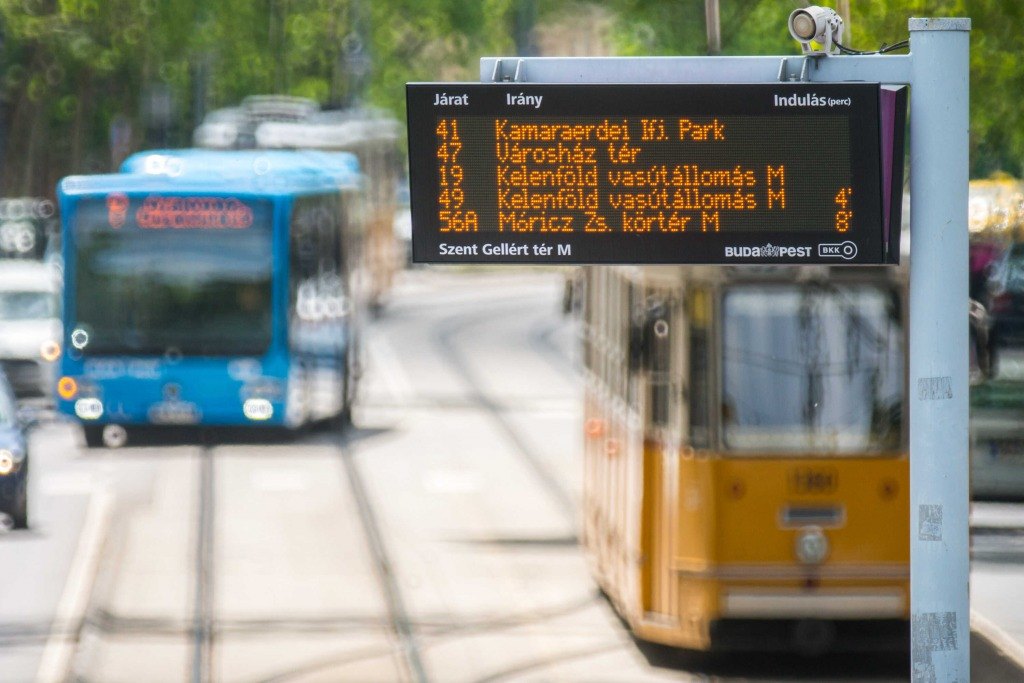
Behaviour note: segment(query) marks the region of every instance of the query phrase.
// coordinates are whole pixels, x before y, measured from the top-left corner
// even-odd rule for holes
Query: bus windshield
[[[268,202],[215,197],[170,198],[150,197],[128,199],[122,194],[101,199],[84,200],[78,204],[75,229],[74,299],[72,329],[86,332],[78,338],[86,341],[81,351],[86,354],[127,354],[205,356],[257,355],[266,352],[271,342],[272,205]]]
[[[723,403],[722,408],[723,434],[726,447],[734,451],[787,452],[813,452],[818,455],[891,451],[901,447],[904,374],[903,337],[898,301],[894,291],[867,285],[736,286],[728,290],[724,297]]]

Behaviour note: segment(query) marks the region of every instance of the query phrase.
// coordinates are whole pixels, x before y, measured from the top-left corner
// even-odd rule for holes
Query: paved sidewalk
[[[1001,681],[1024,681],[1024,504],[977,502],[972,505],[971,529],[972,541],[971,592],[972,659],[972,680]]]

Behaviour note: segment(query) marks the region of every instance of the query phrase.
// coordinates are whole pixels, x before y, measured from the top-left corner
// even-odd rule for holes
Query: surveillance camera
[[[843,20],[833,9],[817,6],[809,6],[805,8],[795,10],[789,15],[788,28],[791,36],[801,44],[802,49],[805,54],[831,54],[838,49],[834,46],[843,39]],[[823,46],[824,50],[813,50],[810,45],[812,41],[818,43]]]

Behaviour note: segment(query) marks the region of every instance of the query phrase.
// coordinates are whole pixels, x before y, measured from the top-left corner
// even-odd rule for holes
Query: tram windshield
[[[149,214],[145,227],[138,226],[135,199],[126,211],[117,211],[112,222],[108,201],[92,200],[79,203],[75,228],[76,252],[73,326],[86,332],[84,353],[205,356],[256,355],[266,351],[271,341],[271,288],[272,254],[271,207],[270,202],[229,200],[231,209],[244,215],[245,221],[228,226],[179,227],[171,216],[163,226]],[[206,207],[192,212],[184,221],[203,218]]]
[[[722,423],[726,448],[737,451],[800,452],[837,455],[894,450],[901,447],[904,374],[903,336],[897,296],[889,290],[865,285],[736,286],[724,295],[724,335]]]

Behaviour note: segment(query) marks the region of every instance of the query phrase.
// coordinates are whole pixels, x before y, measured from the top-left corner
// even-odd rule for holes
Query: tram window
[[[655,334],[651,342],[650,391],[650,416],[651,424],[664,427],[669,424],[671,412],[671,384],[669,376],[670,358],[669,351],[668,332],[663,339]],[[666,324],[665,320],[659,318],[653,325]]]
[[[705,290],[694,289],[690,291],[687,304],[689,337],[688,342],[688,405],[690,436],[690,444],[695,447],[710,447],[710,387],[709,383],[710,361],[710,348],[709,329],[711,312],[710,307],[710,294]]]
[[[633,296],[634,288],[633,283],[623,286],[623,280],[616,279],[618,286],[614,291],[615,340],[616,338],[615,354],[611,360],[611,366],[615,373],[614,382],[615,394],[630,404],[629,398],[632,385],[630,372],[625,361],[629,352],[630,305]]]
[[[726,292],[723,302],[723,435],[728,449],[747,451],[813,451],[818,454],[894,450],[901,445],[904,380],[900,315],[893,298],[883,288],[870,286],[831,286],[811,284],[803,286],[736,286]]]
[[[670,419],[671,389],[670,374],[671,365],[670,322],[667,306],[660,303],[649,309],[644,326],[644,345],[647,350],[650,377],[651,421],[653,425],[668,426]]]
[[[594,376],[598,376],[600,358],[599,357],[599,344],[598,337],[602,332],[600,321],[600,306],[596,303],[601,300],[601,285],[600,270],[592,268],[587,271],[591,282],[588,286],[588,304],[585,316],[586,323],[584,328],[586,348],[586,367]]]
[[[615,378],[612,374],[613,366],[611,362],[612,354],[612,348],[617,330],[614,326],[614,311],[609,307],[603,309],[599,320],[600,330],[599,337],[600,345],[598,349],[599,361],[599,376],[606,389],[613,394],[616,390]],[[613,279],[607,275],[603,279],[603,293],[607,300],[611,301],[616,294],[613,285]]]
[[[708,390],[707,368],[709,359],[709,344],[707,330],[693,326],[690,331],[689,344],[689,364],[690,368],[689,379],[689,400],[690,442],[693,447],[708,447],[710,444]]]

